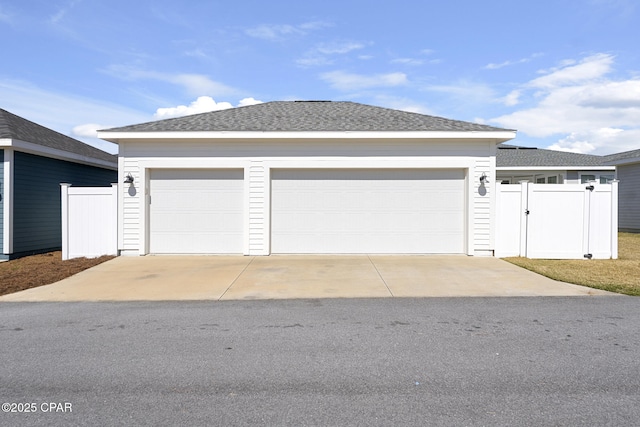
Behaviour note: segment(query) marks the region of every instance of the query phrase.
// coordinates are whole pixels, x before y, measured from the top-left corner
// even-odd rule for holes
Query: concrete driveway
[[[56,283],[0,297],[0,301],[83,301],[236,300],[259,299],[399,297],[504,296],[537,296],[614,295],[607,292],[555,281],[523,269],[496,258],[457,256],[372,256],[365,255],[321,256],[299,256],[248,257],[240,256],[167,256],[119,257]]]

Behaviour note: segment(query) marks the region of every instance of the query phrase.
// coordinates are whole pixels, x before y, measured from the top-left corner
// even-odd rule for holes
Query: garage
[[[149,186],[149,242],[150,254],[241,254],[243,250],[243,203],[244,173],[242,169],[151,169],[150,173]]]
[[[100,138],[119,144],[119,173],[129,186],[119,186],[119,255],[139,256],[154,253],[211,253],[262,256],[276,254],[463,254],[471,256],[493,256],[495,248],[495,158],[498,144],[514,139],[516,131],[479,124],[346,101],[299,100],[270,102],[109,129],[99,132]],[[151,193],[151,205],[144,200]]]
[[[272,171],[271,253],[403,253],[408,254],[465,253],[465,171],[461,169],[281,169]]]

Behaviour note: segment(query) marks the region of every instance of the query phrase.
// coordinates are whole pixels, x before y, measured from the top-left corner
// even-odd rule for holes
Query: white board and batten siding
[[[450,179],[455,198],[450,204],[446,197],[434,201],[436,208],[459,210],[451,217],[453,234],[462,236],[446,244],[424,245],[414,253],[462,253],[470,255],[492,255],[494,243],[492,209],[495,196],[492,185],[479,186],[479,178],[484,172],[492,183],[495,169],[494,141],[434,140],[361,140],[318,139],[301,141],[281,140],[218,140],[146,141],[120,141],[121,176],[132,174],[135,184],[121,186],[119,220],[122,230],[118,244],[122,255],[142,255],[155,252],[149,235],[155,231],[154,190],[154,176],[160,176],[167,170],[198,170],[224,173],[229,170],[242,171],[242,219],[241,253],[248,255],[266,255],[277,252],[280,242],[273,236],[278,234],[283,216],[281,211],[283,199],[277,198],[282,171],[300,170],[305,183],[311,171],[328,170],[352,174],[342,184],[354,185],[353,192],[366,185],[356,177],[365,172],[380,171],[370,192],[369,202],[394,192],[383,185],[390,185],[401,192],[407,177],[388,180],[386,171],[417,171],[423,175],[417,191],[431,198],[430,191]],[[416,234],[434,232],[433,225],[423,224],[423,230],[418,230],[419,222],[414,222]],[[401,210],[413,209],[409,199],[398,202],[397,215]],[[189,198],[199,197],[197,191],[174,198],[188,204]],[[180,253],[184,251],[176,245],[174,250],[168,239],[162,251]],[[337,199],[330,201],[348,207],[350,201]],[[415,252],[406,248],[396,248],[402,253]],[[339,252],[335,246],[325,250]],[[318,203],[311,195],[308,201]],[[379,251],[389,253],[393,250],[382,251],[380,242]],[[351,250],[339,249],[342,254]],[[313,252],[322,252],[321,246]]]

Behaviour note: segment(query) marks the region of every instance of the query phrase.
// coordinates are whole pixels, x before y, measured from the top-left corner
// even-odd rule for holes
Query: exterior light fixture
[[[130,174],[132,173],[128,173],[124,181],[125,184],[133,184],[134,182],[134,177]]]

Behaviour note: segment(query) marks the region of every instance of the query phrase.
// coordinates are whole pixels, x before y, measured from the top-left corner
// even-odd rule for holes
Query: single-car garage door
[[[392,169],[388,170],[322,169],[285,169],[272,171],[272,253],[464,253],[465,219],[465,188],[464,171],[460,169]]]
[[[162,254],[200,254],[243,253],[243,170],[159,169],[150,171],[149,248],[151,253]]]

